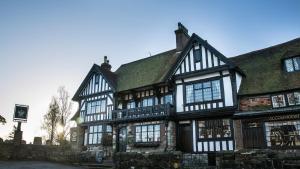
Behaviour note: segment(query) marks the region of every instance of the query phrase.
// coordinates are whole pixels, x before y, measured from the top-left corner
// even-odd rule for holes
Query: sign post
[[[18,122],[17,130],[15,131],[14,138],[14,143],[17,144],[21,144],[22,138],[21,123],[23,122],[27,122],[28,112],[29,107],[28,105],[24,105],[16,104],[15,107],[13,120],[14,122]]]

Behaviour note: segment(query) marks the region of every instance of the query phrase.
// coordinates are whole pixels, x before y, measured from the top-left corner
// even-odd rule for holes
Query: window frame
[[[209,140],[232,140],[234,138],[234,134],[233,123],[232,119],[228,118],[220,118],[222,119],[206,120],[197,120],[196,123],[196,128],[197,132],[195,133],[197,133],[196,137],[198,141]],[[224,120],[228,120],[229,122],[230,136],[226,137],[223,136],[219,137],[214,137],[200,138],[200,132],[199,125],[200,121],[205,121],[203,122],[210,121],[218,121],[216,120],[221,120],[222,122],[223,127],[224,125],[223,126],[224,121],[223,123]],[[208,129],[208,127],[206,126],[203,128]],[[222,131],[224,131],[223,129]]]
[[[141,124],[139,125],[135,125],[134,128],[134,143],[138,144],[142,143],[140,144],[147,143],[160,143],[161,141],[161,124]],[[151,132],[153,132],[153,141],[149,141],[149,131],[149,126],[152,126],[153,127],[153,131],[150,131]],[[147,133],[147,141],[143,141],[143,132],[142,128],[145,127],[147,128],[146,135]],[[155,141],[155,137],[157,131],[159,135],[159,140],[157,141]],[[137,133],[139,134],[140,140],[141,141],[137,141]],[[158,126],[159,128],[159,130],[155,130],[155,126]],[[137,128],[139,127],[140,128],[140,132],[137,132]]]
[[[193,53],[194,61],[195,63],[202,62],[202,56],[203,58],[202,53],[201,45],[198,45],[199,48],[197,49],[195,49],[195,47],[194,45],[192,51],[193,49]],[[198,53],[199,50],[199,58],[197,58],[195,54],[196,54],[196,50]]]
[[[186,105],[190,105],[202,103],[205,104],[205,103],[209,103],[221,101],[224,101],[224,91],[223,80],[223,76],[219,76],[221,77],[216,77],[212,78],[199,80],[190,82],[184,83],[183,87],[184,87],[183,91],[184,99],[183,98],[185,106]],[[220,98],[218,99],[214,99],[212,83],[213,81],[217,81],[218,79],[220,86]],[[202,101],[195,101],[195,92],[194,85],[196,84],[202,84]],[[210,86],[211,98],[213,99],[209,100],[204,100],[204,91],[203,84],[207,82],[209,82],[211,87]],[[186,87],[190,85],[194,86],[193,87],[192,92],[193,90],[193,102],[187,102],[187,89]],[[199,90],[201,89],[196,89]]]
[[[288,95],[289,94],[295,95],[295,93],[300,93],[300,90],[296,90],[294,91],[289,91],[280,93],[274,94],[271,95],[270,98],[273,110],[274,109],[283,108],[287,107],[300,106],[300,103],[296,104],[290,104],[289,100]],[[276,96],[280,96],[278,95],[282,95],[284,96],[283,99],[284,97],[285,106],[278,107],[274,107],[273,97]]]
[[[86,115],[90,115],[101,114],[106,114],[107,110],[107,98],[100,98],[102,99],[98,99],[87,101],[86,102],[85,106]],[[96,106],[92,106],[93,101],[95,103],[99,102],[97,101],[101,101],[98,103],[100,103],[99,110],[101,111],[97,112],[97,103]],[[92,113],[92,107],[96,107],[95,109],[95,113]],[[101,105],[104,100],[105,104],[104,108]],[[89,103],[90,105],[91,103],[90,108],[88,108]],[[89,109],[91,110],[91,113],[88,112]],[[103,112],[102,109],[104,109],[104,110]]]
[[[111,125],[105,125],[101,124],[103,125],[92,125],[88,126],[87,140],[87,144],[90,145],[100,145],[102,144],[103,134],[111,134],[112,136],[112,131],[113,130]],[[98,127],[101,126],[101,131],[99,131],[95,132],[94,129],[95,126],[97,126],[97,131],[98,129]],[[110,126],[111,128],[112,130],[110,132],[107,131],[107,126]],[[97,137],[96,142],[96,143],[93,142],[94,138],[94,137],[95,133]],[[92,135],[92,143],[90,143],[90,135]],[[100,134],[101,136],[100,142],[97,141],[99,141],[98,138]],[[90,128],[93,127],[93,132],[90,132]]]
[[[299,59],[300,61],[300,56],[294,56],[292,57],[286,58],[283,60],[285,71],[285,72],[290,73],[295,72],[299,72],[300,70],[300,64],[298,65],[298,69],[296,70],[295,62],[297,62],[294,60]],[[292,71],[288,71],[287,68],[287,67],[286,61],[290,60],[291,60],[292,64],[293,71],[292,69]]]

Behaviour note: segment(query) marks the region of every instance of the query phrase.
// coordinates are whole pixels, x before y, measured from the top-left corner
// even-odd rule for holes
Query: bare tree
[[[7,138],[9,140],[13,140],[14,138],[15,132],[17,129],[17,128],[14,124],[13,129],[9,134]]]
[[[59,122],[59,106],[56,98],[54,97],[52,97],[52,100],[49,106],[49,110],[48,111],[44,116],[42,127],[47,133],[49,137],[50,143],[51,144],[53,144],[54,139],[56,131],[58,120]]]
[[[58,133],[58,139],[60,143],[66,140],[69,133],[70,128],[69,123],[71,111],[72,105],[71,100],[69,94],[65,88],[66,87],[62,86],[58,88],[58,97],[57,97],[59,108],[59,124],[62,129],[61,133]]]
[[[0,124],[4,124],[3,125],[6,123],[6,119],[0,115]]]

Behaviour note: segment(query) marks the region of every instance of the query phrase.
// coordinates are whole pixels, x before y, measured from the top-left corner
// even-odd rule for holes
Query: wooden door
[[[243,125],[243,136],[244,148],[264,148],[265,146],[264,132],[262,123],[260,122],[244,122]]]
[[[178,143],[179,141],[178,146],[180,151],[184,152],[189,153],[193,152],[193,146],[192,148],[193,143],[192,142],[192,128],[191,124],[179,124],[178,133]]]

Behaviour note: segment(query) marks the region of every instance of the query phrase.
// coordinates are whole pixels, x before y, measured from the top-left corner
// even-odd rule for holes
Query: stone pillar
[[[234,120],[233,122],[234,134],[235,146],[236,150],[243,149],[243,140],[242,121],[240,120]]]
[[[167,133],[168,137],[167,135],[168,141],[168,146],[167,150],[170,151],[171,151],[175,150],[176,146],[176,123],[173,121],[169,121],[168,124]]]
[[[14,144],[19,145],[21,144],[22,140],[22,135],[21,126],[21,122],[18,122],[17,130],[15,130],[14,137]]]
[[[117,152],[117,140],[118,136],[117,138],[118,130],[118,126],[117,125],[113,125],[113,129],[112,133],[113,131],[112,135],[113,134],[112,138],[113,136],[112,140],[112,144],[113,152]]]
[[[77,129],[77,146],[78,150],[82,150],[81,149],[84,144],[85,130],[85,128],[80,126],[78,126]]]
[[[133,125],[132,124],[128,124],[127,127],[127,141],[128,139],[127,143],[126,152],[130,152],[133,150],[134,144],[133,146],[134,142],[134,135],[132,130],[133,126],[132,128]]]

